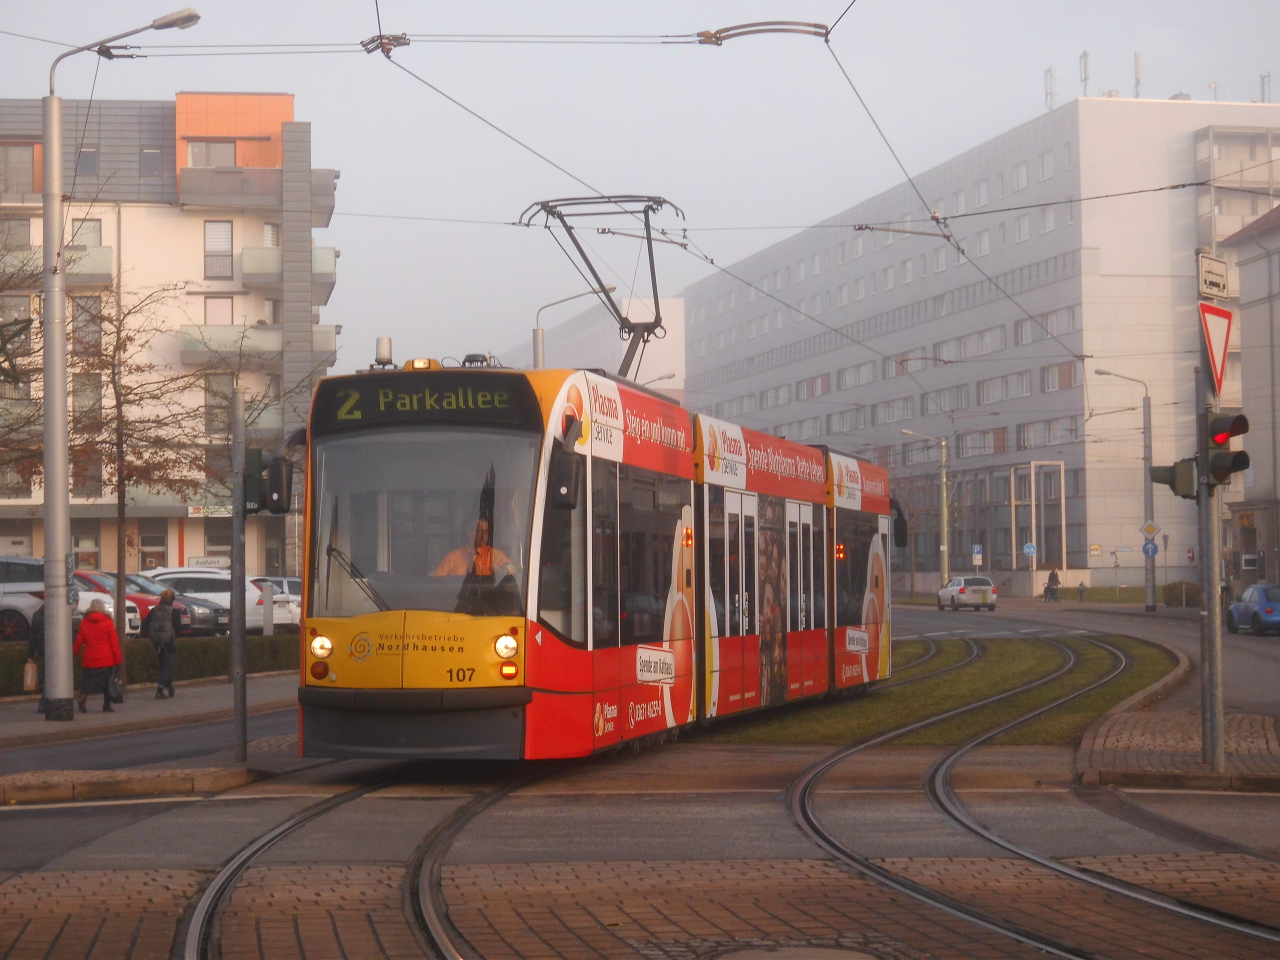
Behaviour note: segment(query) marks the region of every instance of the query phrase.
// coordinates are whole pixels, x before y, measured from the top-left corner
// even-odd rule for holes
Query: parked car
[[[229,608],[231,592],[231,575],[229,570],[210,567],[169,567],[149,570],[147,576],[179,594],[213,602]],[[252,609],[260,598],[260,590],[252,581],[246,581],[245,592],[246,611]]]
[[[17,557],[0,557],[0,640],[11,640],[25,643],[29,638],[32,620],[44,602],[44,561],[39,558]],[[102,591],[84,589],[73,581],[71,586],[78,591],[77,613],[84,614],[94,599],[103,599],[109,616],[114,616],[114,601],[111,595]],[[137,604],[126,600],[126,635],[137,635],[142,626]]]
[[[956,611],[964,607],[979,609],[985,607],[994,613],[996,609],[997,589],[988,577],[954,577],[938,593],[937,601],[939,611],[947,606]]]
[[[261,612],[266,583],[271,583],[274,592],[273,601],[273,622],[277,628],[284,626],[299,627],[301,622],[301,578],[295,577],[269,576],[253,578],[252,582],[260,588],[261,592],[256,604],[247,608],[246,618],[249,624],[261,623]]]
[[[182,635],[207,636],[229,632],[230,614],[229,608],[216,602],[183,594],[175,589],[175,610],[185,609],[190,618],[189,628],[184,619]],[[141,591],[154,595],[157,601],[161,591],[174,588],[142,574],[128,574],[127,579],[130,586]]]
[[[1226,618],[1226,628],[1231,633],[1237,633],[1247,625],[1253,635],[1261,635],[1269,631],[1280,632],[1280,585],[1270,584],[1257,584],[1246,589],[1229,607]]]

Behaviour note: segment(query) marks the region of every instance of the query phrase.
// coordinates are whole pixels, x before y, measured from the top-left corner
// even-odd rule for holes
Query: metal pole
[[[1152,435],[1151,403],[1149,393],[1144,393],[1143,404],[1144,477],[1144,522],[1151,525],[1154,521],[1154,495],[1151,477],[1153,450]],[[1156,613],[1156,569],[1154,556],[1144,556],[1145,574],[1145,612]]]
[[[1197,416],[1197,501],[1202,551],[1201,578],[1201,643],[1202,759],[1214,773],[1225,773],[1225,759],[1222,670],[1221,603],[1218,595],[1221,559],[1221,539],[1208,472],[1208,439],[1206,417]],[[1196,370],[1197,413],[1212,410],[1216,405],[1207,379],[1199,366]]]
[[[940,588],[949,580],[949,520],[947,486],[947,443],[944,438],[939,441],[940,447],[940,570],[941,579]]]
[[[536,326],[533,331],[533,369],[545,369],[544,341],[544,331],[540,326]]]
[[[245,521],[244,482],[245,460],[245,388],[237,384],[233,389],[231,426],[232,430],[232,526],[230,608],[231,626],[230,635],[234,712],[233,743],[236,762],[245,762],[247,758],[247,720],[245,654],[246,611],[245,606]]]
[[[63,253],[62,106],[60,98],[52,95],[43,98],[43,379],[44,505],[45,665],[47,706],[45,718],[52,721],[74,720],[72,644],[67,572],[70,562],[67,355]]]

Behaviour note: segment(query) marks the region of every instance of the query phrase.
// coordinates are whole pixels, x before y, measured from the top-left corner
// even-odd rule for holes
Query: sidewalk
[[[50,722],[37,712],[35,698],[0,703],[0,749],[53,743],[225,719],[233,716],[233,689],[224,679],[193,681],[177,685],[175,698],[154,699],[154,688],[130,689],[123,704],[117,704],[111,713],[103,713],[101,697],[90,698],[89,713],[77,713],[72,722]],[[297,705],[298,676],[294,670],[284,674],[250,676],[247,682],[248,713],[257,714]]]

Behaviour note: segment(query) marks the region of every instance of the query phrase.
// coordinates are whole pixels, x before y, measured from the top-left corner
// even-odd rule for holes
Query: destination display
[[[515,373],[431,371],[399,371],[320,381],[312,410],[312,435],[317,436],[388,426],[416,424],[484,424],[542,431],[542,418],[539,405],[527,378]]]

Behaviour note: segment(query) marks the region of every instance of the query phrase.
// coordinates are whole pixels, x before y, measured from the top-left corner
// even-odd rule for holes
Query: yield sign
[[[1199,305],[1202,330],[1212,371],[1216,392],[1220,394],[1225,371],[1226,358],[1230,337],[1233,316],[1231,311],[1202,302]]]

